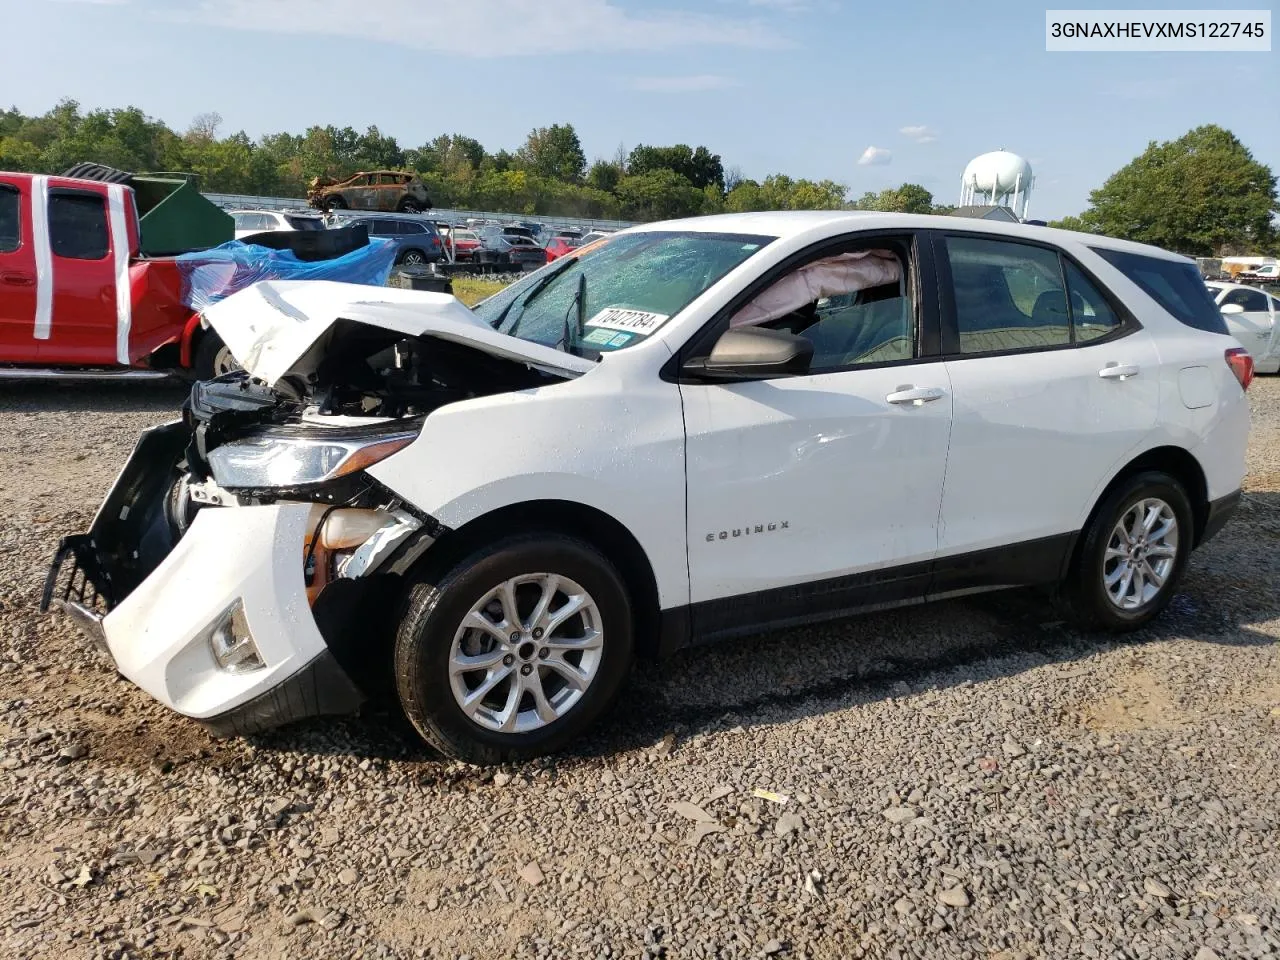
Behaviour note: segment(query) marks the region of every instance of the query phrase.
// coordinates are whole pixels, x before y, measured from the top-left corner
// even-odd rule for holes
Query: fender
[[[193,313],[185,323],[180,339],[179,366],[184,369],[190,369],[193,364],[193,345],[196,333],[200,325],[200,313]]]

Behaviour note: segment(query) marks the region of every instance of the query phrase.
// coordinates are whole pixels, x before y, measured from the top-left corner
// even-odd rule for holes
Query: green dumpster
[[[234,239],[234,219],[199,193],[194,178],[179,175],[135,174],[128,180],[134,191],[139,216],[141,253],[148,256],[166,256],[213,247]]]

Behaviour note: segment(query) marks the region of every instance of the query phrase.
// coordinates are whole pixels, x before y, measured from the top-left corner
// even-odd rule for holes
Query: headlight
[[[229,489],[255,489],[300,486],[330,481],[371,466],[409,445],[418,435],[414,433],[326,436],[294,436],[264,435],[228,443],[216,448],[208,454],[209,465],[218,484]]]

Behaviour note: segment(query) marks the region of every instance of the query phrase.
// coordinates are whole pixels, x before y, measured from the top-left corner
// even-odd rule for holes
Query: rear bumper
[[[1238,508],[1242,498],[1242,493],[1239,489],[1234,492],[1209,503],[1205,526],[1200,542],[1202,545],[1218,533],[1226,524]]]

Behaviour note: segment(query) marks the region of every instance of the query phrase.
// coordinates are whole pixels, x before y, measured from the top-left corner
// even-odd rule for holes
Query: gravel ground
[[[1280,634],[1280,378],[1260,378],[1251,391],[1255,423],[1245,506],[1221,536],[1194,557],[1183,591],[1157,626],[1125,640],[1068,631],[1019,594],[899,612],[691,652],[662,667],[639,668],[616,715],[571,756],[488,772],[434,759],[390,715],[310,724],[251,740],[215,741],[115,676],[64,621],[34,612],[45,565],[61,533],[83,529],[141,427],[171,417],[183,393],[168,385],[0,386],[0,904],[0,949],[5,957],[717,957],[1230,958],[1280,955],[1280,676],[1276,641]]]

